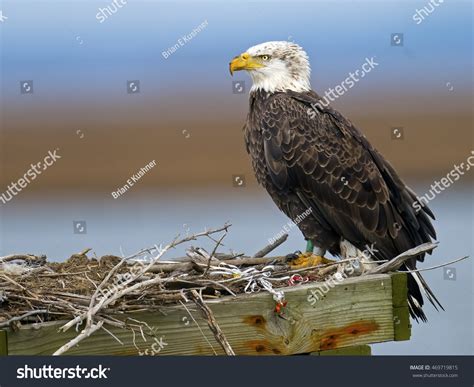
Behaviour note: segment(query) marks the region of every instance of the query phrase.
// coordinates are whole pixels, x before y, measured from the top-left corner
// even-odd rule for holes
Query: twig
[[[120,344],[123,346],[124,345],[122,341],[115,335],[110,331],[103,326],[102,325],[102,329],[118,342]]]
[[[26,313],[20,316],[14,317],[4,322],[1,322],[0,324],[0,328],[4,327],[8,327],[11,323],[16,321],[20,321],[26,318],[31,316],[41,314],[45,314],[49,312],[45,309],[41,309],[43,310],[33,310]]]
[[[23,290],[27,291],[27,289],[12,279],[6,275],[2,275],[0,276],[9,282],[17,286]]]
[[[94,307],[89,309],[88,312],[80,315],[71,320],[66,324],[59,328],[61,331],[65,332],[71,327],[82,322],[86,317],[91,316],[91,318],[100,310],[106,307],[125,295],[145,287],[156,284],[163,281],[163,279],[159,277],[156,277],[150,280],[138,283],[132,286],[127,288],[123,288],[107,297],[102,298]]]
[[[288,234],[285,233],[285,234],[280,237],[272,243],[266,246],[253,255],[254,258],[263,257],[285,242],[288,238]]]
[[[469,256],[466,256],[459,258],[442,264],[426,268],[423,268],[411,270],[402,271],[408,273],[426,271],[431,270],[439,268],[452,264],[459,262],[468,258],[469,258]]]
[[[216,281],[209,279],[201,280],[201,281],[198,278],[196,281],[207,283],[205,282],[208,282],[216,286],[220,287],[224,289],[230,294],[235,297],[237,296],[232,290],[223,284],[217,281]]]
[[[226,338],[216,321],[212,312],[209,308],[204,302],[198,293],[193,289],[190,294],[191,297],[195,303],[200,309],[204,318],[206,318],[210,329],[213,333],[217,341],[221,346],[227,355],[234,356],[235,353]]]
[[[107,295],[102,298],[95,304],[91,302],[86,313],[81,314],[59,328],[63,332],[80,323],[87,317],[86,328],[78,336],[62,347],[57,351],[60,355],[72,347],[67,344],[74,342],[75,345],[87,337],[97,329],[91,330],[96,326],[92,322],[93,317],[101,310],[126,295],[142,289],[148,286],[157,284],[165,280],[158,276],[151,279],[140,282],[130,286],[129,285],[141,277],[147,272],[154,263],[170,249],[188,241],[195,240],[199,237],[227,230],[231,225],[227,224],[222,227],[217,229],[204,231],[182,239],[175,238],[173,241],[162,249],[155,249],[159,250],[158,255],[144,268],[137,273],[133,273],[129,279],[117,286],[113,293]],[[91,299],[95,299],[101,286],[99,285]],[[114,267],[111,271],[115,272],[117,267],[121,264],[122,260],[119,264]],[[110,278],[109,274],[106,278]]]
[[[104,321],[100,321],[96,324],[92,324],[91,326],[85,328],[80,334],[70,341],[62,346],[58,350],[53,353],[53,356],[56,356],[61,355],[76,345],[84,339],[88,337],[101,328],[104,323]]]
[[[179,301],[184,308],[187,312],[188,314],[197,326],[202,335],[206,341],[209,345],[216,356],[218,355],[211,343],[208,339],[207,337],[202,330],[199,324],[186,306],[180,299]]]
[[[206,269],[205,270],[203,274],[204,275],[206,275],[210,267],[211,261],[213,257],[216,252],[217,248],[221,245],[222,240],[224,239],[227,234],[227,230],[220,238],[217,242],[213,250],[209,256]]]
[[[53,277],[72,276],[76,276],[83,275],[88,272],[87,271],[84,271],[80,272],[75,272],[59,273],[55,273],[39,274],[36,276],[41,277],[49,277],[53,278]]]

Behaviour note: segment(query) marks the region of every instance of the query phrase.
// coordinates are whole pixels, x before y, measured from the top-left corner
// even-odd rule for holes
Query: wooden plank
[[[7,331],[4,330],[0,330],[0,356],[3,356],[8,355],[8,340]]]
[[[407,275],[403,273],[396,273],[392,275],[392,289],[393,293],[392,297],[393,303],[394,341],[405,341],[410,339],[411,335],[411,327],[409,310],[407,298]]]
[[[236,354],[241,355],[282,355],[299,354],[394,340],[392,280],[388,274],[351,278],[338,283],[309,284],[286,288],[284,293],[288,302],[283,318],[274,312],[275,302],[270,294],[262,292],[236,298],[228,297],[206,303],[213,312],[218,323]],[[167,355],[201,355],[224,354],[193,304],[187,305],[198,326],[181,306],[164,308],[165,315],[157,312],[126,315],[146,322],[154,329],[156,340],[148,338],[146,342],[137,333],[136,342],[138,349],[134,346],[131,332],[119,329],[107,328],[125,344],[121,345],[101,329],[67,354],[91,354],[133,355],[140,354]],[[9,333],[9,354],[18,355],[22,354],[41,355],[50,354],[78,333],[72,329],[65,333],[58,333],[57,329],[63,323],[55,322],[41,325],[25,325],[18,331]]]
[[[309,355],[315,356],[371,356],[371,347],[368,345],[359,345],[357,346],[345,347],[332,350],[314,352]]]

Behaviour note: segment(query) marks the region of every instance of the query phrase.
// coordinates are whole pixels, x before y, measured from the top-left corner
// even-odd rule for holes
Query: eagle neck
[[[284,93],[279,91],[272,92],[268,92],[261,89],[255,89],[257,90],[252,90],[250,93],[250,103],[252,106],[252,101],[257,100],[265,100],[269,99],[274,96],[280,94]]]

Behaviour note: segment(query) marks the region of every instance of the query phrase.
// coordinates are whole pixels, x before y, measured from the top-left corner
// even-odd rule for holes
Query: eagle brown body
[[[292,42],[274,41],[252,46],[245,52],[233,58],[229,65],[230,72],[246,70],[252,78],[253,84],[250,94],[250,105],[245,128],[245,141],[258,182],[264,186],[280,210],[297,223],[305,238],[322,250],[337,256],[347,255],[346,247],[363,252],[370,251],[371,258],[377,260],[391,260],[400,254],[435,238],[436,234],[430,220],[434,216],[428,207],[421,204],[414,193],[399,177],[393,168],[350,121],[322,101],[310,87],[310,67],[308,55],[300,46]],[[422,309],[423,301],[422,291],[434,306],[441,306],[419,272],[410,272],[408,276],[408,301],[412,317],[426,321],[426,317]],[[416,262],[424,260],[424,253],[405,262],[400,271],[416,270]]]
[[[298,226],[305,237],[319,247],[335,255],[341,255],[340,242],[345,239],[363,252],[372,245],[375,259],[388,260],[409,249],[435,238],[436,234],[428,216],[435,218],[427,206],[417,212],[412,204],[417,201],[416,195],[403,182],[389,163],[371,145],[363,134],[348,120],[332,108],[321,105],[320,97],[313,91],[300,93],[291,91],[270,93],[260,90],[253,90],[250,95],[250,108],[244,129],[246,146],[258,182],[263,185],[281,211],[293,220],[310,208],[312,214],[299,221]],[[427,320],[422,309],[423,301],[418,282],[409,274],[409,293],[416,301],[409,297],[412,316]],[[400,270],[416,269],[416,260],[423,261],[424,254],[408,261]],[[420,275],[419,277],[431,301],[437,301]]]

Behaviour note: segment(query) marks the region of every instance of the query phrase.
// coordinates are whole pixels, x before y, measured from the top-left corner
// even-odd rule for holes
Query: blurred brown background
[[[219,186],[223,188],[232,186],[232,175],[245,174],[249,188],[255,185],[248,156],[245,150],[242,128],[247,112],[247,95],[194,95],[172,96],[151,101],[144,98],[132,104],[83,103],[70,106],[58,102],[46,104],[29,104],[27,116],[24,109],[10,110],[4,123],[7,129],[2,135],[2,161],[3,171],[0,182],[3,187],[22,176],[31,164],[41,160],[49,149],[58,148],[62,158],[30,186],[28,190],[44,190],[67,189],[78,191],[111,191],[124,184],[127,178],[153,159],[157,160],[157,167],[140,180],[140,189],[155,188]],[[359,99],[344,96],[333,105],[356,124],[376,147],[397,169],[404,179],[430,179],[442,176],[451,170],[454,163],[464,162],[472,149],[473,130],[468,97],[461,95],[449,95],[449,104],[438,96],[406,99],[401,102],[387,93]],[[394,138],[392,127],[401,127],[403,131],[401,139]]]

